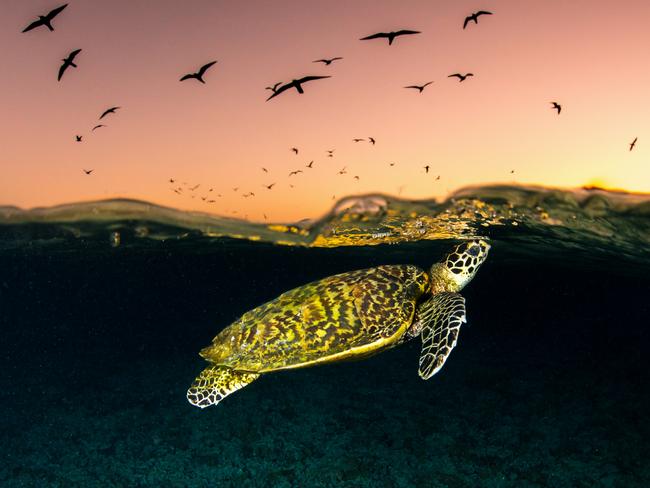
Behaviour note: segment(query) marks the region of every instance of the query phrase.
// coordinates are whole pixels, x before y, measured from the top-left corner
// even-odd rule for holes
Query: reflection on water
[[[360,246],[433,240],[487,237],[518,245],[513,250],[530,253],[540,246],[558,251],[580,251],[594,258],[612,256],[627,260],[645,262],[650,255],[650,195],[632,194],[595,189],[565,190],[517,186],[480,186],[461,189],[442,202],[432,200],[410,201],[379,194],[349,197],[340,200],[327,215],[317,221],[305,220],[295,224],[263,224],[193,212],[181,211],[135,200],[110,200],[72,204],[29,210],[7,207],[0,208],[0,249],[6,250],[26,247],[73,249],[80,245],[145,246],[152,241],[185,241],[194,245],[225,237],[287,245],[315,247]]]

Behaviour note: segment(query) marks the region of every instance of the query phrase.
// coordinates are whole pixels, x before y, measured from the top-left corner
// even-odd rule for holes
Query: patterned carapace
[[[262,372],[308,365],[314,362],[325,361],[333,356],[373,354],[373,343],[379,347],[395,340],[405,332],[412,322],[417,302],[429,289],[428,274],[413,265],[389,265],[335,275],[291,290],[245,314],[215,337],[211,345],[201,351],[201,356],[214,363],[245,371]],[[368,347],[367,351],[354,351],[361,347]]]

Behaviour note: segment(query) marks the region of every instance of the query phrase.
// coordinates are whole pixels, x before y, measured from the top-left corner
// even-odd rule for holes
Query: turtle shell
[[[295,288],[248,312],[223,330],[213,339],[212,344],[201,351],[201,356],[213,363],[242,371],[263,372],[307,366],[318,363],[366,357],[395,344],[412,323],[417,302],[429,289],[428,274],[413,265],[388,265],[339,274]]]

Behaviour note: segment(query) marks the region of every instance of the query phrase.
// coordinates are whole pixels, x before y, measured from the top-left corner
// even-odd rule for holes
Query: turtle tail
[[[237,371],[227,367],[221,366],[210,366],[202,371],[189,388],[186,395],[189,402],[193,405],[203,409],[212,405],[216,405],[224,398],[230,394],[242,388],[256,379],[260,376],[260,374]]]

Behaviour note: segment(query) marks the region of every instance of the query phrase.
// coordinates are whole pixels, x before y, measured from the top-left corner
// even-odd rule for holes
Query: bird
[[[407,88],[418,89],[421,94],[422,92],[426,86],[427,86],[434,82],[433,81],[429,81],[431,82],[428,82],[423,85],[417,86],[419,85],[412,85],[404,87],[405,88]]]
[[[78,135],[76,135],[75,138],[76,138],[76,142],[82,142],[82,136]]]
[[[294,88],[301,94],[305,93],[302,87],[302,84],[310,81],[327,78],[332,76],[306,76],[299,79],[294,79],[290,82],[283,85],[276,89],[276,90],[266,101],[270,100],[276,96],[291,88]]]
[[[94,131],[99,128],[106,127],[106,126],[102,124],[99,124],[95,126],[92,129],[92,131]]]
[[[427,165],[425,167],[424,165],[425,173],[427,173],[428,174],[430,167],[431,166]]]
[[[515,172],[515,171],[513,168],[510,172],[510,174],[514,174]]]
[[[436,178],[436,182],[438,180],[440,180],[440,176],[439,174]]]
[[[170,178],[169,181],[169,183],[173,183],[172,184],[176,181],[172,178]]]
[[[268,171],[265,167],[261,167],[262,170],[266,173],[268,173]]]
[[[208,69],[212,66],[218,62],[216,60],[208,63],[204,65],[195,73],[190,73],[185,75],[181,77],[179,81],[182,81],[193,78],[205,84],[203,76]]]
[[[340,175],[346,174],[347,173],[346,168],[347,167],[343,167],[338,173]]]
[[[636,144],[638,137],[634,137],[636,138],[629,144],[629,151],[632,151]]]
[[[562,108],[561,105],[556,102],[550,102],[552,105],[551,109],[556,109],[558,116],[560,113]]]
[[[395,164],[394,162],[390,162],[389,164],[392,168]]]
[[[376,141],[373,137],[368,137],[369,142],[374,145],[375,145]]]
[[[460,83],[461,82],[462,82],[468,77],[474,76],[473,73],[467,73],[464,75],[463,75],[459,73],[455,73],[448,76],[449,77],[458,77]]]
[[[189,188],[190,191],[194,191],[200,187],[200,184],[196,184],[195,186]]]
[[[299,152],[298,148],[294,147],[292,147],[291,150],[297,155]]]
[[[354,137],[353,142],[357,143],[358,142],[364,141],[366,139],[360,138],[355,138]]]
[[[463,24],[463,29],[465,29],[467,25],[470,21],[474,21],[475,24],[478,24],[478,17],[482,15],[491,15],[494,13],[487,11],[482,11],[482,10],[474,13],[466,17]]]
[[[236,187],[232,188],[233,191],[236,192],[239,190],[239,187]]]
[[[73,62],[75,58],[81,51],[81,49],[76,49],[69,54],[68,57],[63,59],[63,63],[59,69],[58,76],[57,80],[60,81],[64,73],[69,66],[76,67],[78,66]]]
[[[314,162],[313,160],[311,161],[310,162],[310,163],[306,165],[306,167],[311,169]]]
[[[66,8],[68,4],[65,4],[52,10],[47,14],[43,16],[39,15],[37,20],[28,25],[22,32],[24,33],[43,25],[47,27],[50,31],[54,31],[51,21],[62,11]]]
[[[271,190],[275,184],[276,183],[273,183],[269,185],[262,185],[264,186],[269,190]]]
[[[336,150],[327,150],[328,154],[328,157],[333,157],[333,152]]]
[[[86,175],[90,175],[94,170],[95,169],[91,169],[89,170],[83,169],[83,171]]]
[[[323,62],[327,67],[328,66],[334,61],[344,59],[341,57],[333,57],[335,58],[324,59],[326,58],[313,61],[313,63]]]
[[[356,175],[355,174],[354,179],[359,180],[360,178],[360,177]]]
[[[296,175],[303,172],[302,170],[294,170],[289,173],[289,177],[293,175]]]
[[[108,109],[107,109],[100,115],[99,120],[100,120],[104,117],[109,114],[114,114],[116,111],[122,107],[117,107],[112,107]]]
[[[420,34],[420,31],[406,30],[400,30],[398,31],[393,31],[386,33],[382,32],[373,34],[359,39],[362,40],[369,40],[381,38],[388,38],[388,44],[391,45],[396,37],[404,35]]]
[[[271,86],[265,87],[265,89],[270,90],[274,93],[276,92],[278,86],[282,84],[282,82],[278,82]]]

